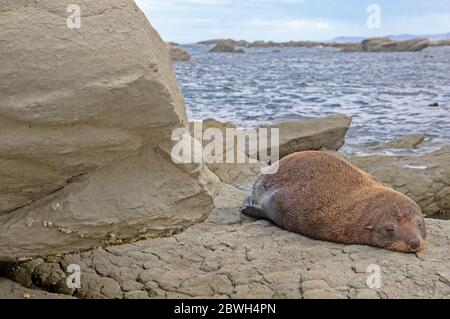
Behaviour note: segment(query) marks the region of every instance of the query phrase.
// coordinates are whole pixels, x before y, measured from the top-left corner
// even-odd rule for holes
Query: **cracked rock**
[[[12,271],[4,271],[9,277],[19,265],[23,271],[15,278],[25,284],[32,282],[43,288],[64,279],[65,274],[57,268],[70,262],[77,262],[81,267],[81,288],[74,291],[73,296],[82,298],[280,298],[444,298],[450,295],[448,281],[450,270],[449,240],[450,221],[426,219],[430,235],[427,250],[416,254],[404,254],[366,246],[347,246],[314,240],[282,230],[270,223],[256,220],[240,215],[239,208],[246,193],[229,185],[222,184],[216,201],[216,209],[204,223],[195,225],[173,238],[150,239],[135,243],[52,258],[53,268],[47,264],[51,261],[41,262],[30,261],[12,265]],[[368,275],[367,266],[371,264],[377,264],[381,270],[381,289],[372,290],[367,284]],[[65,292],[59,285],[52,285],[57,292]],[[238,223],[228,224],[229,219],[239,219]],[[250,250],[252,258],[247,258]]]

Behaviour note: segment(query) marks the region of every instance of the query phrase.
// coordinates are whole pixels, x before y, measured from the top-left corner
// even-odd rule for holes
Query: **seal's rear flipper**
[[[249,196],[245,199],[243,208],[241,209],[241,213],[242,213],[249,216],[257,218],[265,218],[265,214],[261,206],[257,205],[254,200],[253,196]]]

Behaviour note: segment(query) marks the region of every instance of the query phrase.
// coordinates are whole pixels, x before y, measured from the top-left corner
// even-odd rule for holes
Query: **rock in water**
[[[348,43],[341,46],[344,52],[410,52],[416,52],[421,51],[425,49],[430,46],[430,42],[427,38],[421,39],[422,38],[403,41],[394,41],[388,38],[371,38],[362,41],[361,43]]]
[[[363,52],[414,52],[421,51],[427,48],[430,44],[429,39],[415,39],[403,41],[393,41],[387,38],[373,38],[362,41],[361,45]]]
[[[246,52],[242,49],[236,49],[236,42],[231,40],[226,40],[218,42],[216,46],[210,50],[210,52],[217,53],[244,53]]]
[[[105,243],[113,243],[180,230],[206,218],[212,209],[217,178],[203,166],[176,166],[161,145],[169,143],[174,128],[188,126],[184,103],[173,72],[167,47],[132,0],[78,1],[81,9],[81,28],[68,28],[67,22],[69,1],[21,1],[3,1],[0,5],[0,162],[0,260],[11,260],[24,257],[41,256],[91,248]]]
[[[448,40],[432,41],[430,44],[430,46],[439,47],[444,46],[442,47],[449,46],[450,46],[450,39],[446,39]]]
[[[172,61],[181,62],[185,62],[190,61],[191,57],[190,57],[189,53],[184,50],[180,48],[176,45],[171,43],[167,43],[168,47],[172,60]]]

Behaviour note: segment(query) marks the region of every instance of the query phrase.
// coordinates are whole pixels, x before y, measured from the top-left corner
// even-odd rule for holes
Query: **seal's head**
[[[420,208],[413,201],[408,198],[396,198],[395,202],[385,203],[377,215],[377,220],[372,225],[365,227],[371,231],[371,240],[379,245],[377,246],[399,252],[408,253],[412,253],[421,251],[425,248],[427,235],[425,222],[423,214]]]

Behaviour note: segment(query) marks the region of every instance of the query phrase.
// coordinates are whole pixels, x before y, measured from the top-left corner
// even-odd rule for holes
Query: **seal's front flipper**
[[[241,209],[241,213],[245,214],[246,215],[257,218],[265,218],[265,214],[261,206],[256,204],[254,200],[253,196],[249,196],[245,199],[243,208]]]
[[[241,213],[245,214],[245,215],[257,218],[265,218],[265,214],[261,207],[257,206],[247,206],[249,207],[244,207],[241,209]]]

